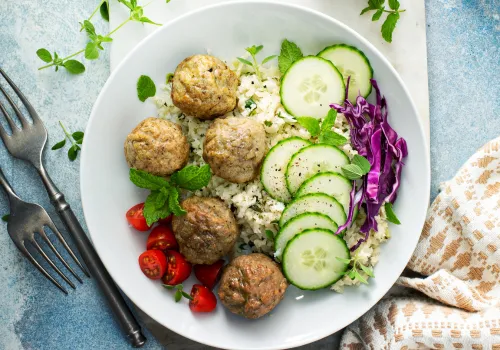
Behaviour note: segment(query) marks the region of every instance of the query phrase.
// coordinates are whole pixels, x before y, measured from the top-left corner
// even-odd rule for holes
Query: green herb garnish
[[[256,109],[256,104],[254,100],[251,98],[249,98],[245,103],[245,109],[253,109],[252,105],[253,107],[254,105]]]
[[[390,43],[392,42],[392,36],[395,29],[397,23],[400,17],[400,13],[407,11],[405,10],[399,10],[400,4],[398,0],[388,0],[388,5],[391,10],[387,10],[385,5],[385,0],[368,0],[368,6],[361,11],[360,16],[370,11],[376,11],[372,16],[372,21],[378,21],[384,13],[389,13],[385,20],[381,28],[382,38],[383,36],[384,40]]]
[[[357,254],[350,259],[345,259],[337,257],[337,260],[347,264],[351,264],[351,268],[344,272],[344,275],[347,275],[352,280],[356,280],[364,284],[368,284],[367,279],[359,272],[363,272],[369,277],[375,278],[374,276],[372,268],[364,265],[360,263]]]
[[[175,302],[179,302],[182,298],[183,297],[189,300],[193,300],[193,297],[187,293],[183,291],[183,285],[181,284],[175,285],[175,286],[163,284],[164,287],[169,290],[175,290],[174,297]]]
[[[310,133],[312,137],[315,137],[319,135],[321,130],[320,128],[320,124],[318,119],[311,117],[297,117],[296,119],[298,123],[306,129]]]
[[[7,222],[9,221],[10,216],[11,215],[7,214],[1,217],[1,219],[2,221]]]
[[[350,164],[341,167],[342,172],[347,178],[351,180],[355,180],[359,179],[365,175],[369,172],[371,167],[369,161],[364,157],[359,155],[355,155],[352,160]]]
[[[282,43],[281,48],[280,54],[278,58],[278,62],[280,73],[284,74],[293,63],[303,57],[303,54],[300,48],[296,44],[285,39]]]
[[[141,102],[144,102],[147,98],[155,96],[156,92],[156,87],[154,82],[150,77],[145,75],[141,75],[137,82],[137,87],[136,85],[137,93],[138,97]]]
[[[332,131],[328,130],[324,131],[322,131],[319,137],[319,143],[331,145],[336,146],[341,146],[347,143],[347,138],[344,137],[344,136]]]
[[[252,67],[256,74],[259,81],[262,81],[262,77],[261,73],[259,69],[259,65],[256,58],[257,54],[263,49],[263,45],[256,46],[254,45],[245,49],[251,56],[252,60],[252,61],[239,57],[237,57],[238,60],[245,65]],[[261,65],[262,65],[277,57],[276,55],[272,55],[265,58],[264,59],[261,63]]]
[[[270,230],[265,230],[266,237],[271,241],[274,241],[275,237],[274,238],[274,233]]]
[[[384,204],[386,205],[385,206],[386,216],[388,221],[395,224],[400,225],[401,223],[400,221],[394,212],[392,203],[388,202]]]
[[[80,145],[83,143],[84,136],[84,132],[79,131],[71,133],[70,134],[60,120],[59,123],[66,137],[61,141],[55,144],[51,149],[56,150],[63,148],[66,144],[67,141],[71,142],[71,145],[68,151],[68,157],[70,161],[74,161],[77,157],[79,152],[81,149]]]

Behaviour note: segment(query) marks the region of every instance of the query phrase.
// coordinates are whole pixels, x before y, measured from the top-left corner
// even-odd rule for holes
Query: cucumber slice
[[[350,259],[350,252],[345,241],[340,236],[336,235],[331,231],[323,229],[310,229],[302,232],[289,241],[284,251],[282,264],[284,273],[289,282],[301,289],[306,290],[316,290],[330,286],[339,280],[348,268],[348,264],[337,259]]]
[[[293,63],[282,78],[280,92],[282,104],[288,113],[297,117],[308,116],[318,118],[324,118],[330,109],[329,104],[334,103],[342,104],[345,98],[345,85],[342,75],[330,61],[316,56],[307,56]]]
[[[331,231],[336,232],[338,228],[337,224],[326,215],[318,213],[303,213],[289,220],[280,230],[275,238],[275,258],[281,259],[282,254],[285,247],[289,240],[290,240],[296,235],[307,229],[315,229],[319,228],[323,229],[327,229]]]
[[[291,137],[277,143],[267,154],[263,162],[261,170],[261,182],[264,188],[271,197],[279,201],[287,203],[291,200],[291,196],[286,186],[285,174],[287,166],[291,158],[296,152],[305,147],[310,145],[312,143],[299,137]]]
[[[331,61],[341,73],[343,76],[345,84],[347,84],[347,78],[351,76],[349,87],[349,100],[354,104],[359,93],[365,98],[370,94],[372,89],[371,80],[373,77],[373,70],[368,59],[363,52],[356,48],[355,47],[343,44],[339,44],[337,45],[329,46],[319,53],[318,56]]]
[[[329,216],[338,226],[343,225],[347,219],[343,206],[334,198],[322,193],[315,193],[303,196],[296,199],[286,206],[282,214],[280,220],[280,227],[283,228],[286,223],[294,217],[300,214],[308,212],[315,212]]]
[[[295,196],[298,197],[312,193],[324,193],[335,198],[344,208],[346,215],[348,214],[350,205],[350,193],[352,189],[352,182],[338,173],[332,172],[326,172],[317,174],[305,181],[303,183],[297,191]]]
[[[288,164],[286,175],[287,188],[292,195],[294,195],[304,181],[319,173],[326,172],[341,172],[341,167],[350,163],[349,159],[345,153],[337,147],[323,144],[316,144],[304,148],[295,153]]]

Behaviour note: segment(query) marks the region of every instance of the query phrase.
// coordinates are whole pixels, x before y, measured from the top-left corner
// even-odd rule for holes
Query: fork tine
[[[44,241],[50,248],[57,257],[61,263],[65,266],[80,283],[84,283],[81,279],[74,271],[64,259],[52,243],[46,234],[42,229],[40,232],[37,232],[42,238]]]
[[[0,137],[3,141],[6,147],[8,147],[8,144],[7,144],[10,140],[10,136],[6,131],[2,125],[0,123]]]
[[[67,243],[67,242],[64,237],[57,228],[53,222],[48,222],[46,225],[50,228],[57,237],[67,251],[70,255],[76,264],[77,264],[87,277],[90,277],[90,275],[86,268],[83,266],[71,248]]]
[[[68,293],[65,288],[64,288],[46,271],[31,254],[24,245],[20,244],[16,244],[18,248],[23,254],[38,270],[60,290],[67,295]]]
[[[39,253],[47,262],[59,275],[62,278],[74,289],[76,288],[75,286],[64,274],[54,263],[46,254],[36,241],[34,238],[31,242],[36,249]]]
[[[19,129],[12,119],[9,115],[7,111],[4,107],[2,103],[0,103],[0,109],[2,113],[6,119],[13,133],[17,131],[19,131]],[[2,91],[3,93],[3,90],[0,86],[0,88]]]
[[[20,120],[23,127],[27,127],[29,124],[29,123],[25,117],[23,116],[21,112],[17,106],[0,84],[0,90],[6,98],[9,103],[13,109],[19,120]]]
[[[23,103],[34,122],[39,122],[41,121],[38,115],[35,110],[20,90],[14,83],[0,67],[0,73],[5,79],[11,87],[16,93],[21,101]]]

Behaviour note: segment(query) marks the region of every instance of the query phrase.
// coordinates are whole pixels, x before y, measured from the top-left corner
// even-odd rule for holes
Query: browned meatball
[[[236,183],[243,183],[252,180],[258,175],[261,163],[266,152],[266,140],[265,131],[263,125],[251,119],[230,117],[232,118],[218,119],[214,121],[207,131],[204,143],[203,156],[204,160],[209,164],[214,174],[231,182]]]
[[[173,103],[186,114],[192,116],[202,119],[211,119],[226,114],[234,109],[237,101],[236,94],[238,83],[238,79],[235,73],[227,67],[227,65],[218,58],[208,55],[194,55],[183,60],[177,67],[175,71],[172,83],[172,90],[171,95]]]
[[[172,224],[174,233],[180,248],[180,251],[188,261],[194,264],[210,264],[214,263],[232,250],[239,234],[238,226],[232,212],[227,207],[220,199],[194,196],[184,200],[181,204],[182,208],[187,212],[186,215],[174,217]]]
[[[282,299],[287,288],[288,284],[279,267],[274,261],[265,255],[258,253],[240,256],[234,259],[225,269],[222,275],[218,292],[219,297],[223,305],[225,306],[232,312],[250,319],[255,319],[263,316],[275,308]]]
[[[130,167],[142,170],[158,176],[167,176],[184,167],[188,161],[189,155],[189,145],[179,125],[163,119],[151,117],[144,120],[127,136],[124,147],[126,160]]]

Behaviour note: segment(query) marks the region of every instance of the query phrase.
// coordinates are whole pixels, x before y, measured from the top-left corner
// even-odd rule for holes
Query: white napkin
[[[342,339],[341,349],[415,349],[419,348],[444,349],[500,349],[500,254],[500,137],[487,144],[471,157],[452,180],[443,184],[439,195],[429,209],[427,219],[418,245],[408,265],[409,269],[425,277],[420,278],[402,277],[397,281],[399,285],[418,291],[409,296],[389,297],[378,304],[364,316],[346,329]]]

